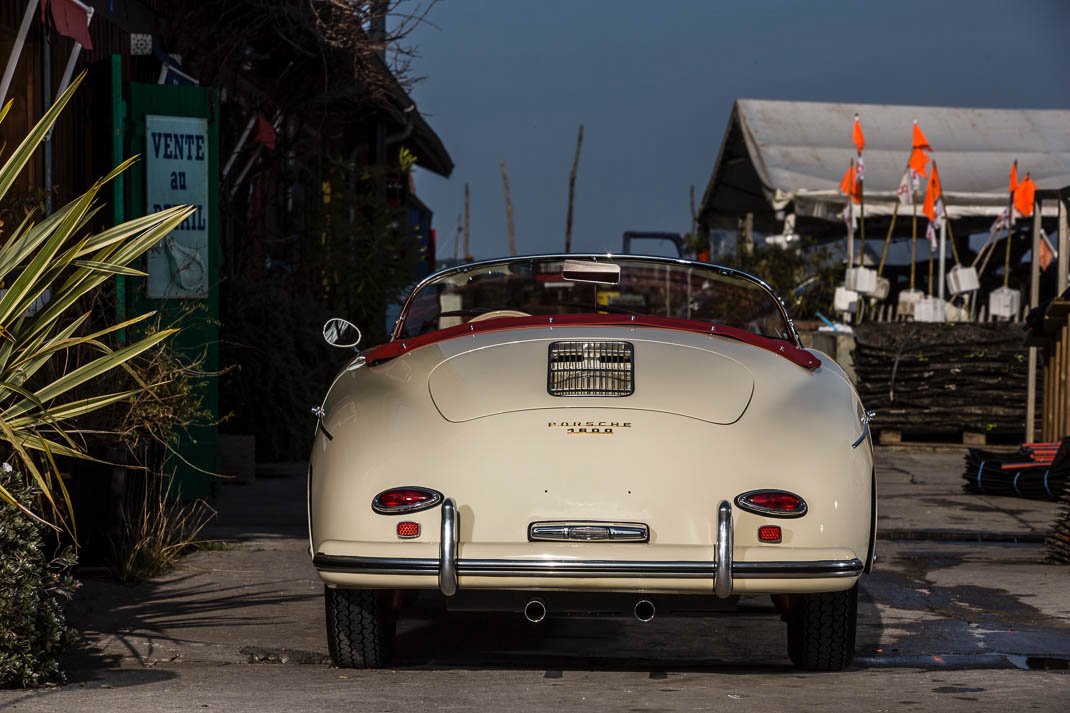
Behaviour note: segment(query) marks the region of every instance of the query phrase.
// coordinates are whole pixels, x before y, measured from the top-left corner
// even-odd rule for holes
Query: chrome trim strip
[[[393,558],[327,555],[318,552],[313,559],[313,564],[319,571],[333,573],[390,574],[437,576],[439,572],[438,560],[429,558]]]
[[[456,593],[458,583],[457,560],[459,522],[455,504],[452,498],[446,498],[442,506],[442,514],[438,574],[439,589],[444,596],[451,596]]]
[[[727,598],[732,594],[734,569],[733,562],[733,533],[731,504],[726,500],[721,502],[718,508],[717,568],[715,576],[715,593],[718,598]]]
[[[508,577],[604,578],[655,578],[676,579],[715,578],[718,570],[717,562],[697,561],[524,560],[461,560],[456,561],[457,576]],[[864,565],[858,558],[846,560],[732,562],[733,577],[743,579],[793,579],[854,577],[862,574]],[[341,573],[435,576],[440,574],[438,560],[431,558],[387,558],[327,555],[315,554],[313,564],[319,571]]]
[[[849,560],[824,560],[804,562],[734,562],[733,573],[736,578],[747,579],[832,577],[850,577],[862,574],[864,565],[857,557]]]
[[[666,562],[582,560],[462,560],[459,564],[461,575],[469,576],[507,577],[511,576],[612,578],[617,577],[660,578],[712,578],[716,572],[716,564],[709,562],[670,561]]]

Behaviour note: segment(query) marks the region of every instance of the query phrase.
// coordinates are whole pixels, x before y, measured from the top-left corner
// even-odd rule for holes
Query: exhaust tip
[[[636,602],[633,612],[636,619],[641,622],[649,622],[655,617],[656,611],[655,605],[650,600],[643,599]]]
[[[528,621],[532,623],[538,623],[542,621],[546,618],[548,611],[545,601],[540,598],[533,598],[524,606],[523,614]]]

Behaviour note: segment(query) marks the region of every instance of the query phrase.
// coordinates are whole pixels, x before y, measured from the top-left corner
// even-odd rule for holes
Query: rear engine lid
[[[487,346],[457,354],[436,365],[429,377],[429,390],[436,407],[447,421],[461,422],[503,413],[535,409],[604,408],[645,410],[672,413],[717,424],[728,424],[736,422],[748,407],[755,383],[750,370],[736,359],[706,348],[647,340],[539,339]]]

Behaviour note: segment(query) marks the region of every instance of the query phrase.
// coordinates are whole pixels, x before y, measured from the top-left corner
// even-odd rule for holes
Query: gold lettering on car
[[[613,435],[616,430],[633,427],[631,422],[611,421],[548,421],[547,427],[553,429],[559,429],[570,435]]]

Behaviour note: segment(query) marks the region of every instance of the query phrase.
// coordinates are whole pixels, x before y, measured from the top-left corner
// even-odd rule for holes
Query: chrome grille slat
[[[616,341],[562,341],[549,344],[547,388],[552,396],[630,396],[634,391],[634,349],[632,343]]]

